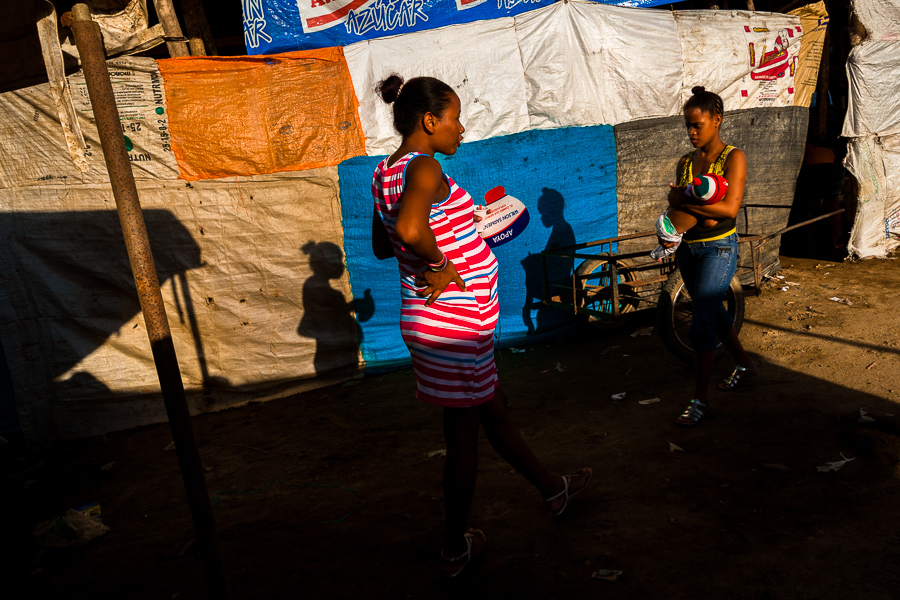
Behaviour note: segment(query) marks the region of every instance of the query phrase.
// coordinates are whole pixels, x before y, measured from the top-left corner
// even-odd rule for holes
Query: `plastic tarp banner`
[[[803,35],[801,39],[801,45],[798,56],[799,60],[794,78],[795,87],[794,102],[796,106],[809,106],[817,85],[819,68],[821,61],[826,31],[829,19],[824,2],[820,1],[794,10],[789,13],[800,18]]]
[[[399,145],[400,137],[393,126],[392,107],[384,102],[375,91],[376,84],[394,72],[407,79],[422,75],[435,77],[451,85],[460,97],[462,107],[462,119],[467,129],[463,138],[468,142],[520,132],[529,128],[525,84],[522,74],[522,66],[513,19],[507,18],[481,22],[354,44],[344,49],[360,106],[359,112],[366,138],[366,152],[371,155],[389,154]]]
[[[242,0],[245,40],[248,54],[266,54],[322,47],[347,45],[364,40],[439,28],[444,26],[507,17],[552,4],[558,0]],[[671,4],[671,0],[595,0],[602,3],[644,7],[664,4]]]
[[[612,126],[596,126],[527,132],[464,144],[457,154],[449,157],[437,156],[447,173],[479,203],[487,191],[499,185],[504,186],[507,194],[523,202],[532,216],[528,228],[511,242],[492,249],[499,262],[500,319],[498,329],[501,343],[552,329],[570,318],[565,312],[540,304],[543,297],[540,252],[546,249],[571,245],[579,241],[617,235],[616,206],[616,151]],[[361,350],[367,366],[409,361],[409,354],[400,336],[400,277],[395,260],[377,261],[371,251],[371,222],[374,204],[371,193],[372,173],[384,156],[354,158],[339,165],[345,247],[353,292],[356,298],[370,293],[375,307],[373,318],[361,324]],[[572,259],[559,259],[548,262],[549,277],[554,280],[571,278],[573,265]]]
[[[867,31],[868,39],[875,40],[900,40],[900,0],[853,0],[852,8]]]
[[[357,43],[344,49],[359,104],[368,155],[389,154],[401,140],[393,127],[391,108],[374,92],[377,83],[393,72],[407,78],[423,75],[435,76],[453,86],[460,95],[466,142],[533,129],[614,124],[645,118],[678,115],[694,84],[722,94],[726,110],[808,105],[811,92],[795,99],[795,81],[804,34],[799,16],[733,11],[691,11],[676,13],[631,9],[575,0],[562,2],[509,19],[500,19]],[[803,73],[804,81],[815,81],[817,71]],[[804,43],[821,43],[821,31]]]
[[[900,245],[900,134],[881,137],[867,136],[852,139],[848,147],[848,154],[844,163],[857,180],[859,187],[858,208],[848,247],[850,254],[862,258],[883,256]]]
[[[798,64],[803,30],[799,17],[772,13],[758,13],[742,11],[681,11],[674,13],[678,27],[684,67],[684,83],[681,100],[682,104],[689,98],[693,86],[700,85],[721,95],[727,110],[794,105],[794,78]]]
[[[682,61],[677,28],[671,13],[663,11],[638,11],[631,9],[598,5],[588,2],[570,2],[523,14],[515,19],[528,93],[528,108],[532,128],[541,128],[611,124],[644,118],[675,115],[681,110]]]
[[[897,83],[900,79],[900,41],[867,40],[852,49],[847,61],[847,73],[849,84],[849,96],[848,107],[843,127],[842,135],[846,137],[900,133],[900,100],[897,93]]]
[[[372,313],[363,297],[353,303],[345,267],[336,167],[293,174],[195,182],[140,180],[138,188],[182,376],[192,411],[206,411],[328,383],[330,377],[356,372],[359,364],[355,312]],[[26,437],[33,440],[73,439],[165,420],[159,385],[109,184],[66,185],[56,181],[43,185],[0,190],[0,298],[0,335],[13,379],[20,420]]]
[[[688,11],[683,13],[637,10],[573,0],[522,14],[514,19],[498,19],[353,44],[344,49],[359,104],[368,155],[389,154],[401,141],[393,126],[391,109],[375,92],[376,83],[395,72],[407,79],[427,74],[452,84],[460,97],[467,142],[534,129],[615,124],[646,118],[678,115],[693,86],[700,84],[722,95],[727,110],[799,105],[808,107],[811,91],[796,99],[794,83],[802,44],[822,43],[820,31],[807,41],[798,16],[732,11]],[[815,81],[817,71],[803,74],[806,81]],[[744,56],[746,61],[735,61],[734,56]]]
[[[79,71],[68,77],[78,121],[87,145],[83,153],[83,170],[73,163],[60,122],[59,114],[48,83],[0,94],[0,188],[55,183],[74,184],[107,182],[108,177],[83,73]],[[155,60],[147,58],[117,58],[107,62],[129,156],[136,178],[173,178],[178,176],[178,166],[172,153],[164,86]]]
[[[881,257],[898,246],[898,222],[900,218],[900,178],[897,174],[900,167],[900,103],[897,98],[897,82],[900,77],[900,0],[854,0],[853,7],[869,36],[851,50],[847,64],[849,101],[841,135],[852,138],[844,164],[857,179],[859,186],[858,207],[848,248],[850,254],[862,257]]]
[[[190,180],[281,172],[336,165],[343,160],[364,152],[356,98],[341,47],[264,57],[214,58],[185,57],[160,61],[160,69],[166,81],[166,100],[170,110],[173,147],[183,179]]]

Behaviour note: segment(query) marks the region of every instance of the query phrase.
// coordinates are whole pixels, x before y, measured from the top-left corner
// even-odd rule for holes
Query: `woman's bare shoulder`
[[[729,161],[734,160],[742,161],[746,162],[746,154],[741,149],[732,146],[729,152],[726,157],[726,165]]]

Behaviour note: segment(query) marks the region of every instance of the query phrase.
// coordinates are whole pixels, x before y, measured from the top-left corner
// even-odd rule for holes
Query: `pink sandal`
[[[466,546],[466,551],[458,557],[450,558],[446,557],[442,550],[438,569],[447,577],[454,577],[460,574],[470,562],[482,552],[486,543],[486,538],[483,532],[480,530],[470,528],[464,535]],[[473,551],[473,542],[477,537],[481,544],[475,544],[475,548]]]
[[[560,492],[551,497],[543,499],[544,504],[548,504],[561,497],[565,497],[563,503],[556,511],[548,510],[551,517],[556,517],[562,514],[567,507],[571,498],[578,493],[584,490],[588,485],[592,477],[592,472],[591,468],[587,467],[580,470],[573,475],[562,477],[564,484],[564,489]],[[582,473],[586,473],[587,477],[583,485],[575,490],[570,491],[570,482],[572,478]]]

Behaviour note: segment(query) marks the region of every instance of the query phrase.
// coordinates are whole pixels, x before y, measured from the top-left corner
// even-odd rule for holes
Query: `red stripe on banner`
[[[307,19],[307,26],[310,28],[319,27],[340,19],[347,15],[349,11],[358,8],[369,0],[354,0],[354,1],[342,7],[327,15]]]

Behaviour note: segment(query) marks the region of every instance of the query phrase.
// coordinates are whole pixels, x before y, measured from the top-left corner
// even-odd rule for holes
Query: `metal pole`
[[[70,13],[63,15],[62,24],[72,29],[80,56],[90,99],[136,285],[179,462],[210,591],[211,598],[230,600],[232,596],[216,534],[211,506],[188,409],[183,385],[151,251],[134,178],[129,161],[107,66],[100,28],[92,19],[87,4],[76,4]]]

